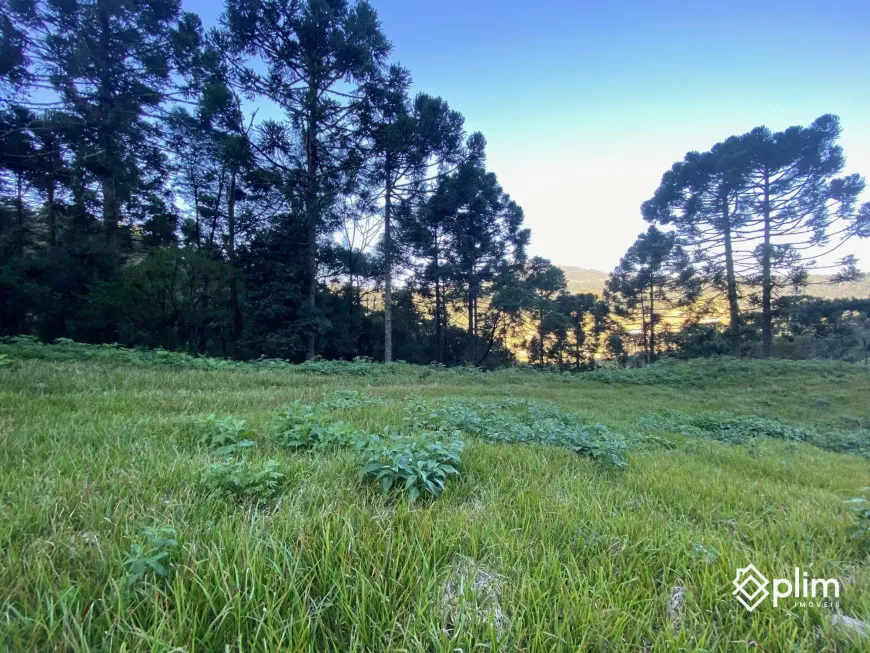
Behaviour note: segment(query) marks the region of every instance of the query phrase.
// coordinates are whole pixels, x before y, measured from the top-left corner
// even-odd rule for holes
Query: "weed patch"
[[[150,576],[165,578],[169,573],[168,561],[171,555],[178,545],[175,528],[166,526],[155,528],[146,528],[142,530],[146,543],[134,543],[124,560],[123,565],[126,572],[125,583],[128,588],[132,588],[146,580]]]
[[[835,452],[870,456],[870,431],[864,430],[845,431],[841,430],[829,430],[823,433],[814,429],[785,424],[776,420],[752,416],[739,416],[724,412],[687,414],[675,411],[648,414],[639,420],[639,425],[644,429],[674,431],[688,437],[710,439],[731,444],[743,444],[762,437],[811,444],[819,448]]]
[[[271,459],[261,463],[256,463],[244,458],[239,460],[223,460],[214,463],[204,470],[202,477],[203,483],[208,490],[216,495],[242,502],[264,503],[275,496],[280,490],[285,478],[277,461]]]
[[[325,449],[332,446],[346,446],[354,444],[362,435],[358,429],[344,422],[334,422],[329,415],[323,413],[318,407],[297,401],[283,407],[274,421],[277,442],[282,446],[297,450],[310,449]]]
[[[242,450],[254,446],[254,441],[250,438],[254,435],[246,426],[246,422],[229,416],[219,419],[213,412],[198,423],[201,430],[200,443],[213,450],[214,455],[233,455]]]
[[[379,484],[384,495],[394,491],[407,493],[409,499],[414,502],[419,498],[439,498],[449,477],[459,477],[461,463],[460,454],[463,446],[460,441],[444,441],[437,439],[439,434],[422,434],[414,438],[391,436],[387,432],[387,438],[383,440],[376,438],[371,440],[366,448],[367,459],[361,467],[359,475],[361,480],[371,480]]]
[[[604,425],[586,422],[578,415],[564,411],[552,404],[508,397],[488,403],[466,398],[454,398],[434,404],[412,396],[406,403],[405,423],[409,428],[450,433],[454,432],[496,443],[524,443],[563,447],[608,466],[622,467],[626,465],[625,453],[628,448],[623,440]]]

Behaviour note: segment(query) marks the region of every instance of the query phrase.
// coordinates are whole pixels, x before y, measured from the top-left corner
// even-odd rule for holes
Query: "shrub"
[[[245,427],[246,422],[229,416],[219,419],[213,413],[208,415],[199,423],[202,430],[200,443],[212,449],[215,455],[231,455],[250,447],[255,443],[250,438],[254,433]]]
[[[609,430],[605,426],[598,424],[583,427],[579,430],[575,431],[565,438],[564,446],[570,450],[581,455],[589,457],[597,463],[616,468],[622,468],[628,465],[625,456],[627,447],[625,443],[614,438]]]
[[[368,448],[369,456],[360,471],[360,480],[369,479],[379,483],[383,493],[388,494],[392,491],[407,492],[409,500],[414,501],[421,497],[437,498],[443,490],[448,478],[461,475],[458,469],[461,463],[460,454],[463,445],[460,441],[446,442],[425,439],[435,434],[424,434],[416,438],[390,437],[388,441],[371,443]]]
[[[259,503],[269,500],[279,492],[286,477],[280,470],[279,462],[271,459],[257,465],[245,458],[237,461],[227,460],[214,463],[203,472],[203,483],[209,490],[218,495],[239,501],[253,501]]]
[[[793,361],[773,359],[756,360],[738,359],[727,357],[709,357],[683,361],[672,358],[663,358],[652,364],[637,369],[613,368],[600,368],[594,371],[578,374],[575,378],[582,382],[593,381],[611,384],[650,385],[690,385],[696,387],[704,387],[726,383],[764,383],[772,376],[802,378],[808,374],[845,376],[862,374],[861,368],[853,364],[834,361]]]

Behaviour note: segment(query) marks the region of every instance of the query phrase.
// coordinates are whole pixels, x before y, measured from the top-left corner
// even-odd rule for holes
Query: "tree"
[[[663,311],[676,309],[689,304],[697,298],[701,289],[699,278],[675,232],[662,232],[652,224],[645,233],[640,234],[611,274],[605,286],[605,298],[613,307],[616,315],[628,320],[640,320],[642,344],[647,362],[651,363],[656,360],[658,348],[657,339],[658,326],[662,323]]]
[[[468,341],[466,358],[468,362],[476,362],[480,353],[476,350],[480,324],[489,307],[488,302],[492,295],[494,277],[515,265],[523,262],[530,233],[523,225],[524,216],[521,208],[503,191],[494,174],[486,171],[481,158],[475,157],[460,166],[458,171],[443,180],[444,222],[450,280],[457,297],[464,305],[467,321],[466,333]],[[483,146],[472,144],[472,149],[482,152]]]
[[[70,145],[79,166],[98,182],[103,226],[110,251],[119,251],[118,229],[123,219],[129,223],[156,212],[167,219],[173,214],[158,205],[167,201],[161,190],[166,160],[159,145],[161,105],[178,91],[173,74],[184,70],[198,48],[200,29],[199,17],[181,12],[179,0],[153,0],[144,4],[133,0],[87,0],[75,3],[58,3],[45,0],[25,0],[12,6],[29,43],[28,56],[33,60],[37,80],[48,84],[69,122]],[[162,229],[152,214],[147,229]]]
[[[158,249],[137,265],[124,270],[117,305],[134,333],[130,336],[133,341],[153,347],[180,348],[193,352],[207,353],[207,343],[217,341],[230,332],[232,316],[229,308],[226,277],[228,269],[207,252],[187,251],[172,247]]]
[[[268,98],[285,112],[285,122],[268,121],[262,127],[263,138],[258,150],[287,177],[288,191],[302,208],[304,214],[306,246],[306,301],[312,321],[316,312],[318,235],[331,232],[333,225],[329,220],[329,210],[337,195],[360,166],[359,133],[354,127],[360,108],[364,86],[380,72],[392,47],[380,28],[375,10],[364,0],[351,5],[345,0],[311,0],[288,3],[281,0],[228,0],[222,21],[226,30],[227,42],[235,56],[231,62],[240,84],[247,92]],[[260,57],[266,69],[258,68],[239,58],[245,55]],[[315,354],[316,329],[307,336],[309,358]]]
[[[461,156],[463,132],[463,117],[457,112],[451,111],[443,100],[423,94],[418,95],[412,105],[407,94],[411,81],[410,72],[397,65],[389,67],[386,79],[376,81],[367,88],[364,120],[370,139],[367,168],[369,179],[377,188],[378,197],[383,199],[384,317],[384,361],[392,361],[392,288],[394,259],[393,206],[425,190],[433,167],[440,173],[446,165],[455,164]]]
[[[845,159],[842,149],[837,143],[841,130],[838,117],[824,114],[809,127],[796,126],[775,133],[764,127],[756,128],[744,138],[751,161],[748,189],[751,194],[753,218],[743,229],[743,235],[760,239],[754,253],[759,269],[762,315],[762,350],[764,356],[770,356],[772,341],[772,300],[776,287],[784,284],[777,277],[777,270],[784,271],[787,283],[801,285],[813,264],[805,256],[821,253],[826,247],[832,251],[852,235],[860,235],[866,209],[855,212],[857,200],[864,187],[864,180],[856,174],[840,178],[835,177],[844,169]]]
[[[564,330],[565,343],[562,348],[574,360],[574,368],[578,371],[586,367],[594,367],[595,357],[601,346],[601,338],[609,324],[609,308],[606,302],[593,293],[564,293],[556,298],[556,311],[565,317],[566,326]]]
[[[239,209],[250,196],[264,195],[255,191],[261,178],[250,140],[251,124],[245,125],[240,99],[230,85],[229,73],[217,50],[223,47],[222,34],[216,32],[210,35],[209,44],[200,57],[199,71],[201,80],[195,115],[182,108],[177,108],[170,116],[171,138],[174,154],[173,161],[179,188],[194,216],[185,225],[186,237],[192,246],[208,250],[217,256],[224,256],[230,265],[229,288],[233,325],[230,341],[234,347],[242,331],[242,314],[239,302],[239,278],[236,251],[241,240],[250,234],[258,220],[253,214]]]
[[[447,231],[452,209],[452,204],[447,185],[442,181],[430,198],[418,202],[406,201],[400,205],[396,216],[403,248],[415,264],[415,272],[412,281],[413,286],[424,300],[433,302],[432,315],[435,333],[434,361],[444,364],[444,334],[447,329],[447,312],[445,308],[445,281],[450,277],[447,267]]]
[[[9,0],[0,0],[0,96],[7,98],[14,97],[17,90],[30,78],[29,63],[27,52],[28,43],[26,33],[13,20],[13,13],[11,9]]]
[[[557,312],[557,304],[556,297],[565,290],[566,285],[565,274],[561,269],[552,265],[550,261],[541,257],[534,257],[526,264],[524,279],[528,296],[527,304],[537,323],[537,332],[535,338],[531,339],[529,345],[531,359],[537,358],[541,369],[545,364],[546,343],[548,333],[558,329],[567,327],[567,320],[559,319],[565,316]]]
[[[692,249],[695,259],[703,266],[704,276],[712,289],[723,291],[727,301],[729,317],[730,354],[737,357],[741,355],[738,270],[735,264],[735,244],[739,241],[738,230],[746,223],[748,206],[746,187],[749,170],[749,159],[743,138],[731,137],[705,153],[689,152],[681,162],[676,162],[663,178],[653,197],[642,205],[641,211],[645,220],[655,224],[675,227],[686,246]]]

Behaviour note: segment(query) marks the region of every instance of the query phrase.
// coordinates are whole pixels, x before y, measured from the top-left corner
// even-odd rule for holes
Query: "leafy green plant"
[[[254,463],[247,459],[235,460],[226,460],[217,462],[208,467],[203,473],[202,478],[204,484],[209,490],[218,495],[239,501],[254,501],[260,503],[267,501],[276,495],[280,490],[286,478],[280,470],[279,462],[271,459],[259,464]]]
[[[870,487],[863,488],[864,496],[851,499],[845,502],[852,515],[852,526],[849,533],[851,538],[857,541],[861,547],[870,548],[870,497]]]
[[[564,446],[575,453],[592,458],[595,462],[616,468],[622,468],[627,466],[627,461],[625,455],[627,447],[625,443],[615,439],[605,426],[597,424],[582,427],[566,437]]]
[[[392,436],[386,441],[372,444],[368,448],[369,457],[362,466],[360,472],[360,480],[368,479],[379,483],[383,493],[387,494],[392,491],[407,492],[409,499],[414,501],[423,496],[437,498],[443,490],[449,477],[458,477],[460,473],[462,443],[458,441],[444,442],[437,440],[426,440],[433,434],[425,434],[416,438],[404,438]]]
[[[718,551],[712,547],[700,542],[693,543],[692,554],[696,559],[709,564],[715,562],[719,555]]]
[[[454,438],[464,435],[502,443],[525,443],[564,447],[581,455],[588,456],[598,463],[618,468],[626,466],[625,452],[627,448],[619,436],[600,424],[588,424],[576,414],[564,411],[552,404],[510,397],[488,402],[465,398],[450,398],[445,405],[430,403],[418,397],[412,397],[406,402],[404,422],[407,429],[442,433]]]
[[[354,443],[360,432],[352,426],[343,422],[333,422],[328,415],[323,414],[315,407],[297,401],[282,408],[275,422],[277,431],[277,440],[280,445],[299,450],[304,449],[322,449],[332,446],[347,446]]]
[[[0,367],[9,366],[13,363],[12,362],[10,358],[5,354],[0,354]]]
[[[147,544],[137,543],[133,544],[123,563],[126,573],[126,582],[129,588],[145,580],[148,576],[153,575],[161,578],[167,576],[169,571],[167,564],[167,560],[178,544],[175,528],[167,526],[155,528],[146,528],[141,531],[147,540]]]
[[[687,437],[711,439],[730,444],[744,444],[762,437],[795,442],[804,442],[829,451],[870,456],[870,432],[866,429],[849,430],[830,429],[823,432],[813,429],[786,424],[772,419],[748,415],[734,415],[724,412],[703,412],[688,414],[675,411],[665,411],[644,416],[639,421],[640,426],[647,429],[675,431]]]
[[[215,455],[231,455],[254,445],[254,441],[249,438],[254,433],[246,427],[246,421],[229,416],[219,418],[213,413],[208,415],[199,423],[202,431],[200,438],[200,443],[212,449]]]

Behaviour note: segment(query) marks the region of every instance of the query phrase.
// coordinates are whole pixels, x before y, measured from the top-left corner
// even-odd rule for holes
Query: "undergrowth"
[[[863,429],[853,430],[827,429],[823,431],[783,423],[773,419],[746,415],[735,415],[725,412],[701,412],[688,414],[677,411],[665,411],[647,415],[639,420],[639,425],[645,429],[674,431],[688,437],[705,438],[731,444],[741,444],[762,437],[788,441],[807,443],[822,449],[842,453],[850,453],[870,458],[870,431]]]
[[[417,397],[411,397],[406,401],[405,424],[411,428],[445,432],[457,431],[465,435],[499,443],[523,443],[564,447],[574,452],[591,458],[599,463],[615,467],[624,467],[626,462],[625,454],[627,447],[623,439],[604,425],[584,420],[577,414],[562,410],[553,404],[511,397],[485,402],[470,398],[455,397],[435,403],[425,401]]]
[[[280,490],[285,478],[278,462],[272,459],[259,463],[246,458],[235,460],[222,460],[214,463],[204,470],[202,476],[205,487],[216,495],[244,502],[262,503],[274,497]]]

